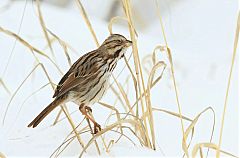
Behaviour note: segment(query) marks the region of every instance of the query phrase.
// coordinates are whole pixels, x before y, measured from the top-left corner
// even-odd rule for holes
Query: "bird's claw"
[[[92,110],[91,107],[86,106],[85,108],[87,112],[91,112],[92,114]]]
[[[97,123],[95,123],[94,126],[94,134],[97,134],[100,130],[101,132],[101,126]]]

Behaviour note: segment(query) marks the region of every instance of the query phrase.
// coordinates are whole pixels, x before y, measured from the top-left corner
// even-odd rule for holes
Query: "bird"
[[[89,114],[89,112],[92,112],[91,106],[100,100],[106,91],[109,85],[109,79],[119,60],[124,57],[124,55],[128,48],[132,46],[132,41],[126,39],[123,35],[117,34],[112,34],[107,37],[101,45],[96,49],[87,53],[82,56],[75,62],[61,79],[58,84],[56,88],[53,96],[54,100],[27,126],[34,128],[52,111],[57,107],[63,104],[68,102],[72,102],[78,105],[81,113],[94,124],[94,134],[98,133],[101,129],[101,127]]]

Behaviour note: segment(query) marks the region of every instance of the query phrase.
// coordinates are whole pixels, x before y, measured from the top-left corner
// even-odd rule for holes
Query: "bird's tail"
[[[64,103],[65,99],[64,99],[60,97],[60,98],[55,99],[52,103],[50,103],[37,117],[27,126],[29,127],[33,127],[33,128],[37,126],[47,115],[59,105],[63,103]]]

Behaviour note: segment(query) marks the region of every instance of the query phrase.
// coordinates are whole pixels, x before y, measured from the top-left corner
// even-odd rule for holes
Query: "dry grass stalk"
[[[231,82],[232,74],[232,73],[234,66],[236,55],[238,43],[240,27],[240,12],[238,11],[237,25],[236,28],[234,44],[232,58],[230,69],[229,73],[227,86],[226,93],[225,97],[224,106],[222,117],[221,123],[220,134],[218,146],[216,156],[218,158],[220,157],[220,151],[222,140],[222,136],[224,124],[225,117],[227,105],[229,92]]]
[[[16,38],[14,41],[14,43],[9,56],[7,60],[7,63],[5,67],[3,72],[2,77],[3,78],[8,68],[10,62],[13,55],[17,40]],[[27,4],[27,0],[26,0],[24,6],[20,22],[18,29],[17,34],[19,34],[21,30],[23,21],[25,14],[25,12]],[[11,2],[12,1],[9,1],[9,7]]]
[[[98,103],[103,106],[104,106],[104,107],[116,112],[116,115],[117,121],[120,121],[120,113],[119,112],[115,107],[105,103],[101,102]],[[103,143],[107,152],[109,151],[109,145],[107,146],[104,139],[105,137],[105,135],[101,136]],[[119,126],[120,130],[119,134],[121,134],[118,139],[120,139],[124,134],[123,135],[122,125]],[[105,125],[106,125],[112,114],[112,112],[107,119],[106,118]]]
[[[195,145],[192,151],[192,157],[195,158],[197,154],[198,150],[204,147],[215,150],[215,151],[219,150],[219,152],[231,157],[238,158],[239,158],[239,157],[232,154],[228,152],[222,150],[218,148],[219,147],[215,144],[206,142],[207,143],[200,143]]]
[[[84,147],[84,143],[80,137],[81,136],[77,133],[76,128],[76,127],[73,122],[67,109],[65,106],[61,106],[62,110],[66,116],[70,116],[66,118],[68,119],[68,120],[74,132],[77,137],[78,140],[81,146]]]
[[[150,54],[148,55],[147,55],[142,59],[142,63],[143,69],[146,73],[147,74],[149,75],[150,73],[150,71],[148,67],[151,67],[152,65],[152,60],[151,62],[152,55]]]
[[[47,42],[53,57],[54,57],[55,60],[55,57],[52,46],[51,41],[48,35],[47,29],[44,21],[43,18],[40,6],[40,4],[39,0],[36,0],[38,15],[38,16],[42,30],[44,34],[45,38]]]
[[[108,29],[111,35],[112,33],[113,35],[112,26],[113,24],[120,20],[126,21],[128,24],[128,19],[124,17],[118,16],[112,18],[111,19],[108,25]],[[135,35],[138,36],[138,35],[135,29],[134,28]]]
[[[48,29],[47,30],[54,38],[55,39],[57,40],[62,47],[64,51],[65,56],[66,56],[69,66],[73,65],[72,64],[70,56],[69,57],[68,47],[67,43],[58,37],[58,36]]]
[[[160,61],[161,62],[156,63],[153,67],[150,73],[148,80],[147,89],[146,91],[147,97],[146,96],[148,104],[147,112],[149,119],[149,123],[151,131],[152,139],[153,142],[155,142],[154,123],[153,115],[152,111],[151,96],[150,89],[151,91],[151,85],[153,84],[153,80],[156,70],[160,68],[161,67],[165,66],[165,63]],[[154,143],[153,145],[154,149],[155,149]]]
[[[114,82],[115,82],[117,86],[120,91],[120,92],[122,95],[128,108],[129,108],[131,113],[134,115],[134,113],[131,108],[129,99],[128,99],[127,95],[124,90],[120,83],[118,83],[118,82],[114,76],[113,75]]]
[[[0,152],[0,158],[6,158],[6,156],[4,154]]]
[[[164,28],[161,15],[160,13],[160,9],[158,3],[158,1],[156,0],[156,4],[158,13],[159,21],[160,21],[161,29],[163,34],[165,45],[167,49],[167,53],[171,68],[171,71],[172,79],[174,87],[176,100],[178,108],[178,111],[180,115],[181,116],[182,114],[181,106],[179,101],[179,97],[177,89],[176,81],[174,73],[174,69],[172,57],[170,49],[168,46],[168,45],[165,32],[164,29]],[[181,117],[180,117],[182,133],[183,135],[183,143],[186,144],[186,138],[184,134],[184,125],[182,117]],[[189,157],[188,150],[189,149],[183,149],[187,157]]]
[[[81,0],[76,0],[77,5],[85,22],[87,25],[92,35],[97,46],[98,47],[99,47],[99,43],[97,39],[96,35],[88,18],[87,14],[81,2],[79,1]]]
[[[58,113],[52,125],[53,125],[53,126],[57,124],[63,111],[62,112],[62,108],[61,108]]]
[[[179,114],[175,112],[169,111],[164,109],[154,108],[153,106],[152,110],[155,111],[157,111],[165,113],[179,118],[182,116],[179,115],[181,114]],[[193,120],[191,118],[184,116],[183,115],[182,117],[184,120],[192,122]],[[146,112],[145,114],[141,117],[146,117]]]
[[[0,79],[0,84],[9,95],[11,95],[11,92],[7,86],[1,78]]]
[[[116,112],[117,121],[120,121],[120,114],[118,110],[114,107],[108,104],[102,102],[98,102],[99,104],[103,106]],[[123,134],[123,132],[121,127],[120,125],[121,134]]]
[[[112,86],[110,86],[110,89],[114,94],[117,98],[118,102],[119,101],[126,111],[127,111],[127,109],[122,98],[120,96],[117,90]]]
[[[128,61],[124,55],[124,59],[125,63],[126,64],[129,71],[131,75],[133,83],[134,83],[134,87],[135,91],[136,95],[135,93],[136,101],[138,99],[139,95],[138,94],[137,85],[137,81],[135,76],[133,72],[133,71],[128,63]],[[138,101],[137,103],[136,114],[137,118],[139,118]]]
[[[163,66],[164,66],[162,71],[159,77],[156,78],[153,82],[151,86],[151,89],[155,86],[157,82],[159,82],[163,75],[163,73],[166,67],[166,64],[163,64]],[[132,106],[131,109],[132,109],[136,106],[139,101],[140,101],[141,97],[144,97],[146,95],[146,91],[142,93],[135,102]],[[129,115],[130,111],[126,114],[125,118]]]
[[[113,35],[112,27],[113,23],[116,23],[116,21],[121,20],[127,21],[128,22],[127,18],[119,16],[115,16],[117,17],[113,17],[110,21],[108,25],[108,29],[111,35],[112,33]]]
[[[214,118],[212,130],[210,139],[210,143],[211,143],[213,136],[215,125],[215,113],[213,109],[211,108],[213,107],[208,107],[201,112],[193,119],[191,123],[186,130],[183,137],[184,140],[184,137],[187,139],[190,132],[191,131],[193,130],[200,116],[207,111],[211,110],[213,112],[214,116]],[[189,147],[190,146],[185,143],[187,142],[182,141],[182,147],[184,151],[185,155],[187,152]],[[208,154],[209,149],[207,152],[207,156]],[[201,153],[202,155],[202,152]]]
[[[139,93],[142,94],[142,88],[145,93],[146,90],[143,77],[141,66],[138,53],[137,44],[134,31],[135,30],[133,26],[132,19],[130,4],[128,0],[123,0],[123,5],[126,16],[128,20],[129,31],[130,33],[131,39],[133,43],[133,47],[132,45],[133,51],[134,62],[135,68],[135,73],[136,71],[138,89]],[[146,136],[147,135],[146,139],[147,147],[155,149],[155,141],[153,138],[156,136],[152,136],[152,144],[151,144],[149,135],[148,133],[148,129],[146,129]],[[144,103],[142,96],[140,94],[140,100],[141,104],[142,112],[145,112]],[[145,128],[147,128],[147,121],[148,120],[144,119],[144,124]],[[146,108],[151,108],[148,106],[147,99],[145,99],[145,100]],[[150,129],[151,131],[154,129]],[[149,122],[150,124],[150,119]]]

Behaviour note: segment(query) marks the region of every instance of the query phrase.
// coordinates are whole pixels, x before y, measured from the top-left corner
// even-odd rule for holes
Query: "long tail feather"
[[[56,99],[51,103],[37,116],[28,126],[28,127],[32,127],[35,128],[47,115],[59,105],[63,103],[64,101],[64,99],[58,98]]]

